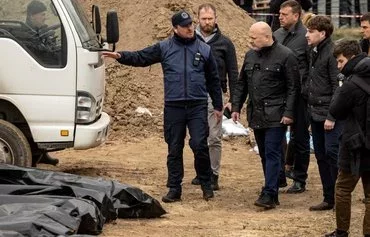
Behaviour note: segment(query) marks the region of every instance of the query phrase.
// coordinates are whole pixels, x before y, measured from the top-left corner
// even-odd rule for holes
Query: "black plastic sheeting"
[[[136,187],[114,181],[51,171],[0,164],[0,237],[27,236],[71,236],[96,235],[102,232],[104,223],[120,218],[154,218],[162,216],[166,212],[158,201]]]

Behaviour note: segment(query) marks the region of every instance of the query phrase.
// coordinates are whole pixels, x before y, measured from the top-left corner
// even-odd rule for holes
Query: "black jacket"
[[[238,77],[238,70],[237,59],[234,45],[230,39],[222,34],[220,30],[216,24],[216,29],[213,38],[206,42],[211,48],[213,55],[216,60],[217,64],[218,72],[220,79],[222,91],[225,93],[227,92],[227,78],[229,79],[228,81],[230,92],[230,96],[231,98],[232,91]],[[199,39],[204,40],[199,31],[197,31],[197,35]]]
[[[366,106],[369,92],[370,94],[370,58],[363,54],[361,54],[348,61],[343,70],[347,70],[348,81],[344,82],[343,86],[338,89],[335,100],[333,102],[330,107],[330,112],[336,119],[345,120],[345,122],[341,138],[340,154],[339,159],[339,168],[349,171],[353,169],[353,163],[356,155],[360,154],[360,161],[359,165],[360,171],[370,171],[370,151],[363,146],[357,150],[356,148],[358,140],[358,134],[365,130],[366,126],[365,125],[367,117]],[[365,88],[361,88],[352,81],[357,80],[362,79],[367,83]]]
[[[201,41],[196,38],[189,40],[185,40],[175,35],[175,36],[139,51],[132,52],[124,51],[120,52],[121,58],[116,60],[122,64],[145,67],[160,62],[162,66],[164,77],[164,82],[165,104],[176,102],[191,101],[204,101],[206,104],[208,97],[208,92],[212,100],[213,105],[216,110],[222,111],[223,106],[220,82],[217,70],[217,65],[210,48],[210,46]]]
[[[360,44],[362,52],[366,53],[367,54],[369,50],[369,40],[367,39],[362,39],[360,42]]]
[[[339,73],[336,60],[333,54],[333,44],[330,38],[327,38],[317,46],[317,53],[314,48],[311,48],[309,54],[309,72],[307,80],[303,82],[304,86],[303,94],[308,97],[308,104],[311,118],[315,121],[320,122],[327,120],[334,121],[336,120],[329,114],[329,107],[335,91],[339,84],[337,77]]]
[[[308,48],[307,40],[305,36],[307,30],[300,20],[299,20],[291,29],[287,30],[282,27],[273,33],[277,41],[283,45],[291,49],[298,59],[300,75],[301,77],[300,86],[302,82],[302,78],[307,76],[308,71],[308,67],[307,46]]]
[[[247,115],[249,126],[255,129],[276,127],[285,126],[279,122],[283,116],[293,118],[293,113],[297,92],[297,86],[299,78],[298,64],[296,58],[291,50],[275,41],[272,46],[264,48],[259,51],[251,50],[246,53],[244,63],[240,73],[239,79],[232,99],[232,112],[239,112],[248,95],[247,110]]]

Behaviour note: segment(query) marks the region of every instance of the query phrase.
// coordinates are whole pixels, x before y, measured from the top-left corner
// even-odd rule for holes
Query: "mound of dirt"
[[[104,110],[112,117],[112,122],[110,136],[110,140],[125,140],[140,139],[162,131],[163,123],[162,115],[163,105],[163,74],[159,64],[144,68],[135,68],[121,65],[114,61],[109,61],[106,68],[107,76],[105,106]],[[120,41],[117,45],[117,50],[138,50],[169,37],[172,33],[171,16],[180,9],[184,9],[190,12],[195,20],[198,6],[205,2],[201,0],[158,0],[154,1],[144,0],[117,0],[113,1],[95,0],[85,0],[84,3],[89,10],[92,4],[98,5],[103,17],[108,10],[114,9],[118,14],[120,21]],[[214,4],[217,10],[217,21],[222,32],[232,40],[236,47],[239,66],[247,49],[247,32],[250,26],[254,21],[241,9],[234,4],[232,0],[214,0],[209,2]],[[153,115],[135,113],[138,106],[148,108]]]

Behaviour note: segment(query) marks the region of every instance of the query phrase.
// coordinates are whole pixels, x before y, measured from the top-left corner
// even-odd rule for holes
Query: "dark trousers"
[[[286,154],[286,163],[290,165],[294,166],[293,175],[294,181],[298,181],[304,185],[306,184],[306,180],[308,176],[307,171],[308,171],[310,154],[310,137],[308,127],[309,129],[309,116],[307,108],[307,103],[304,98],[300,96],[297,104],[294,123],[292,124],[290,133],[291,135]]]
[[[336,205],[335,209],[336,213],[336,217],[337,229],[344,231],[348,231],[350,226],[351,212],[351,195],[361,177],[364,193],[366,197],[370,197],[370,171],[368,171],[361,173],[360,177],[352,175],[349,171],[340,170],[339,173],[336,184],[336,192],[335,197]],[[363,221],[363,235],[370,235],[370,199],[366,198],[365,203],[365,213]]]
[[[342,121],[336,121],[335,125],[333,129],[329,131],[324,131],[324,121],[320,122],[316,122],[311,119],[311,125],[315,155],[317,162],[323,190],[324,201],[333,205],[334,201],[334,192],[335,184],[338,173],[338,166],[337,166],[339,146],[339,137],[342,131],[343,123]]]
[[[272,196],[278,196],[278,189],[279,173],[281,169],[281,158],[283,155],[282,143],[286,131],[286,127],[275,127],[277,128],[255,129],[254,132],[255,138],[257,143],[262,164],[265,180],[265,184],[262,192]]]
[[[281,167],[279,175],[279,184],[287,183],[287,180],[285,172],[285,165],[288,164],[286,159],[289,155],[288,154],[291,150],[288,149],[288,146],[286,136],[283,137],[282,146],[282,154],[283,154],[281,158]],[[293,166],[293,164],[289,164],[291,166]]]
[[[208,117],[207,104],[200,104],[202,105],[190,106],[165,106],[164,111],[164,132],[165,140],[168,145],[168,151],[167,162],[168,174],[167,187],[176,191],[181,192],[181,184],[184,176],[183,155],[184,142],[186,134],[186,127],[188,128],[190,136],[189,144],[194,154],[195,159],[194,163],[196,174],[202,185],[210,185],[211,169],[208,144],[207,145],[207,140],[209,132],[208,123]]]

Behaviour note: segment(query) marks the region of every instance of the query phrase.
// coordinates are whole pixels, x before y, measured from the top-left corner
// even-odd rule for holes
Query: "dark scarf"
[[[354,69],[357,64],[363,59],[367,57],[367,54],[365,53],[361,53],[357,55],[349,60],[344,67],[341,72],[341,73],[347,77],[348,77],[354,73]]]

